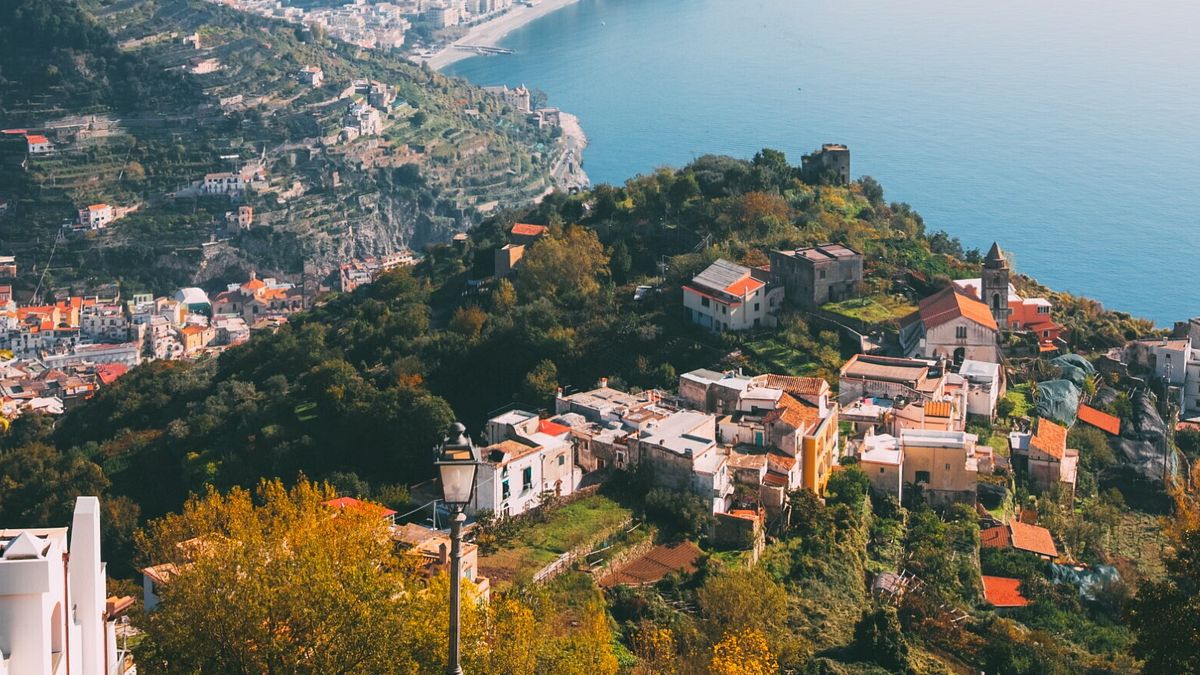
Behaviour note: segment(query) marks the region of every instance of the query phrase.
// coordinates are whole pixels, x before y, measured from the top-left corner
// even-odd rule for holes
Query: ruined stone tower
[[[1010,273],[1009,264],[998,244],[994,242],[987,255],[983,264],[981,279],[980,300],[987,304],[998,326],[1002,330],[1007,329],[1011,311],[1008,302],[1008,293]]]

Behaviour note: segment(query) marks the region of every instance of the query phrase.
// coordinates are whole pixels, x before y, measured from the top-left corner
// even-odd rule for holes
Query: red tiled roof
[[[511,234],[521,236],[539,236],[545,233],[547,229],[546,226],[526,223],[516,223],[510,230]]]
[[[745,295],[763,287],[765,283],[752,277],[746,277],[737,281],[725,288],[725,291],[737,297],[744,297]]]
[[[765,378],[765,383],[768,388],[779,389],[793,395],[818,395],[829,390],[828,384],[823,378],[769,374]]]
[[[1067,429],[1060,425],[1046,418],[1041,418],[1038,422],[1036,431],[1030,442],[1035,448],[1057,459],[1062,459],[1066,449]]]
[[[1011,537],[1008,527],[1003,525],[981,530],[980,535],[980,540],[981,546],[996,548],[1008,548],[1011,544]]]
[[[128,368],[126,365],[113,363],[114,364],[104,364],[97,366],[96,371],[97,376],[103,385],[109,385],[121,376],[128,372]]]
[[[1050,531],[1040,526],[1026,524],[1013,519],[1009,524],[1012,544],[1014,548],[1031,552],[1040,555],[1056,558],[1059,554]]]
[[[984,597],[989,603],[998,608],[1021,607],[1029,605],[1030,601],[1021,594],[1019,589],[1021,583],[1019,579],[989,576],[981,576],[984,589]]]
[[[777,407],[765,416],[764,420],[769,423],[781,421],[795,429],[807,431],[810,426],[814,426],[821,421],[819,410],[803,403],[785,392],[780,398]]]
[[[364,508],[379,511],[382,517],[390,517],[397,513],[395,510],[389,509],[381,505],[362,501],[352,497],[340,497],[323,502],[324,505],[341,510],[349,508],[356,509]]]
[[[930,401],[925,404],[925,412],[927,416],[948,418],[951,414],[952,407],[950,401]]]
[[[42,135],[27,135],[26,139],[29,144],[45,144],[49,143],[49,139]]]
[[[971,297],[953,285],[920,301],[918,310],[901,321],[905,326],[916,320],[922,321],[928,330],[960,317],[966,318],[987,328],[996,330],[998,327],[987,305]]]
[[[1116,436],[1120,434],[1120,419],[1112,415],[1108,414],[1084,404],[1080,404],[1077,413],[1079,421],[1089,424],[1111,435]]]
[[[557,436],[571,432],[570,431],[570,427],[553,422],[552,421],[543,419],[544,420],[539,420],[538,431],[551,436]]]

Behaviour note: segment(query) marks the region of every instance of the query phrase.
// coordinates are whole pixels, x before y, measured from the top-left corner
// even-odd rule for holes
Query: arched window
[[[1002,309],[1001,300],[1001,295],[998,293],[994,293],[992,297],[992,309]]]

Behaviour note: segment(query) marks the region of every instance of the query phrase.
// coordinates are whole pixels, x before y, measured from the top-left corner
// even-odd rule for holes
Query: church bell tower
[[[1007,330],[1011,311],[1008,304],[1008,293],[1010,273],[1009,264],[998,244],[994,242],[987,255],[983,264],[981,279],[980,300],[987,304],[1000,330]]]

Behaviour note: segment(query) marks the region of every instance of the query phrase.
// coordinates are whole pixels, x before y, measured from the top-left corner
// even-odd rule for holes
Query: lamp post
[[[462,675],[463,671],[459,663],[460,606],[461,586],[461,551],[462,525],[466,518],[463,510],[471,500],[476,481],[476,474],[479,462],[477,451],[467,435],[465,427],[456,421],[451,427],[446,438],[438,450],[435,462],[440,475],[444,503],[452,511],[451,526],[450,577],[449,655],[446,675]]]

